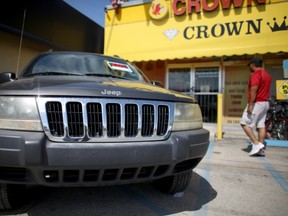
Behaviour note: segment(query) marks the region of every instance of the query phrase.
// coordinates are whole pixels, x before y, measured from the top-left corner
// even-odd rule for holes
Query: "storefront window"
[[[265,64],[265,68],[269,73],[271,76],[272,80],[270,92],[270,98],[275,97],[276,97],[277,93],[276,88],[276,81],[279,80],[283,80],[284,76],[284,72],[283,67],[281,64]]]
[[[223,108],[223,122],[226,124],[239,124],[244,109],[247,104],[247,96],[248,82],[250,74],[250,71],[247,65],[237,66],[225,66],[225,82],[224,97],[225,105]]]
[[[189,93],[191,89],[191,77],[190,68],[170,68],[169,71],[169,82],[168,80],[169,85],[168,88],[172,90],[185,93]]]
[[[196,68],[195,71],[195,92],[198,93],[202,93],[219,92],[219,68],[217,67],[209,67],[207,68]]]

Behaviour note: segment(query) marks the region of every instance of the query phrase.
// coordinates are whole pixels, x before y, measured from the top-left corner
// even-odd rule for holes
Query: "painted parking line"
[[[207,157],[209,160],[212,156],[214,145],[214,141],[211,141],[210,139],[210,143],[205,157]]]
[[[281,173],[276,170],[268,161],[265,157],[259,157],[260,161],[261,159],[265,167],[269,172],[271,175],[280,186],[283,190],[283,191],[287,193],[288,191],[288,180],[284,177],[281,175]]]
[[[207,182],[210,182],[211,178],[210,172],[211,168],[211,166],[210,162],[206,163],[202,170],[201,174],[199,173]],[[209,161],[211,158],[213,153],[214,146],[214,142],[210,140],[210,143],[207,152],[205,156],[205,159]],[[194,215],[197,216],[204,216],[208,215],[208,205],[204,205],[200,210],[196,211],[195,211]],[[210,193],[210,191],[204,191],[207,190],[207,187],[202,187],[204,180],[202,179],[199,186],[201,188],[199,189],[208,193]],[[199,198],[197,201],[197,202],[200,202]],[[196,206],[200,205],[200,203],[196,203],[198,204]]]
[[[270,174],[280,186],[284,191],[284,192],[288,192],[288,180],[281,175],[281,173],[276,170],[269,162],[266,157],[258,157],[263,163],[265,167],[268,171]],[[265,140],[267,146],[282,147],[288,147],[287,142],[288,141],[282,140]],[[247,142],[247,149],[250,149],[250,151],[252,147],[250,142]],[[281,142],[276,142],[279,141]]]

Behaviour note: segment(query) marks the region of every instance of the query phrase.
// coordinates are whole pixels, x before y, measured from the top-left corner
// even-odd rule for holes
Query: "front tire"
[[[155,180],[154,182],[154,186],[162,192],[164,193],[173,194],[180,192],[183,192],[188,186],[190,182],[192,174],[192,170],[190,170],[185,172],[162,178],[163,179]]]
[[[8,184],[0,183],[0,210],[8,210],[18,206],[22,201],[21,197],[22,198],[25,187],[24,185],[12,185]]]

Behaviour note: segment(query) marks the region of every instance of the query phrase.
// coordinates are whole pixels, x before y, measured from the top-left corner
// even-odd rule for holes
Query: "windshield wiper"
[[[47,71],[45,72],[31,73],[24,75],[24,77],[39,76],[54,75],[61,75],[68,76],[66,75],[73,76],[83,76],[83,74],[71,73],[63,72]]]

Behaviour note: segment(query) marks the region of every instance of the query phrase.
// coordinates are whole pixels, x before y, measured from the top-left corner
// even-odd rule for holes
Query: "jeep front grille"
[[[133,100],[94,99],[72,98],[38,98],[37,100],[43,125],[45,132],[49,138],[54,141],[68,141],[107,142],[113,140],[113,142],[130,141],[160,140],[164,139],[168,136],[171,129],[171,125],[174,109],[173,103],[168,102]]]

